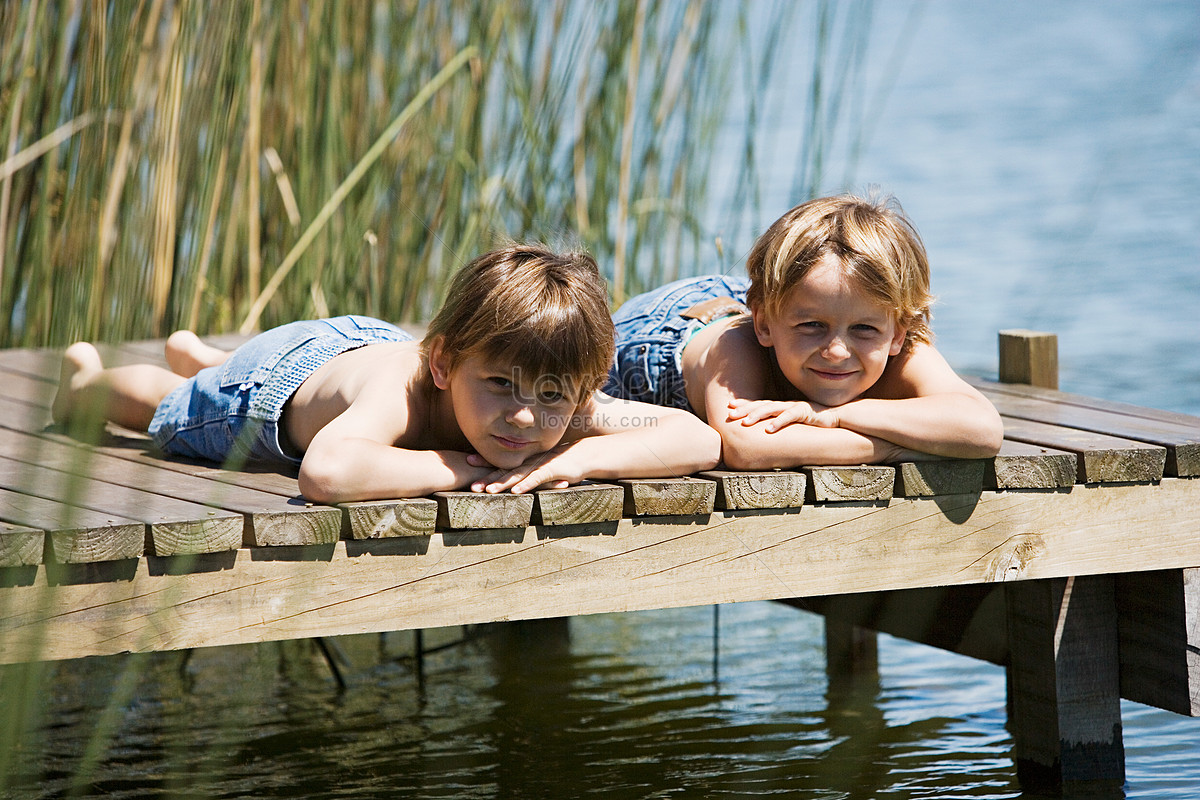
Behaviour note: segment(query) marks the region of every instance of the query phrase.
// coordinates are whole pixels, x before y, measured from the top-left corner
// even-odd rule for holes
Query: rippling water
[[[764,603],[721,607],[717,637],[711,607],[577,618],[568,624],[493,626],[468,643],[426,656],[422,677],[404,654],[408,633],[352,643],[348,690],[340,692],[309,642],[153,656],[93,659],[61,665],[47,678],[48,722],[14,754],[26,778],[13,797],[62,797],[82,772],[78,796],[549,798],[596,796],[627,798],[783,796],[812,798],[1017,797],[1001,668],[881,636],[879,677],[830,692],[824,673],[821,621],[795,609]],[[1200,211],[1200,4],[1157,2],[942,2],[881,4],[877,21],[883,34],[900,30],[914,7],[917,24],[853,181],[895,192],[922,231],[933,260],[939,346],[961,370],[994,372],[997,329],[1026,326],[1059,333],[1063,389],[1200,414]],[[1200,722],[1128,703],[1123,712],[1129,798],[1200,797]],[[766,187],[772,216],[792,204],[785,187]],[[128,698],[103,715],[110,697]]]

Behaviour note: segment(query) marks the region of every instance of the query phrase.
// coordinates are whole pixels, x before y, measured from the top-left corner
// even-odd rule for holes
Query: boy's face
[[[464,357],[451,371],[438,370],[430,359],[435,385],[447,392],[458,426],[475,451],[495,467],[509,469],[517,467],[531,456],[549,450],[561,441],[576,409],[575,403],[552,381],[544,377],[524,375],[520,369],[507,362],[499,363],[478,355]]]
[[[880,379],[890,357],[898,354],[903,346],[906,330],[898,324],[892,311],[864,293],[860,287],[845,277],[836,256],[827,256],[785,295],[777,315],[758,310],[754,315],[755,332],[760,344],[773,348],[782,373],[805,399],[826,406],[837,406],[858,398]]]

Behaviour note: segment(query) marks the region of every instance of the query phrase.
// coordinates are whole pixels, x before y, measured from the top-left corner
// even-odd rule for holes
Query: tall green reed
[[[364,312],[404,322],[429,318],[453,270],[503,237],[583,245],[597,256],[610,278],[614,301],[676,277],[734,267],[756,234],[788,205],[830,188],[830,152],[848,138],[854,152],[881,103],[861,90],[871,17],[869,2],[766,0],[746,4],[637,0],[526,3],[497,0],[222,0],[13,0],[0,7],[0,347],[60,345],[80,338],[114,340],[162,336],[177,327],[219,332],[335,313]],[[66,665],[0,668],[1,789],[21,752],[10,745],[39,730],[36,698]],[[102,717],[80,765],[80,793],[116,734],[113,714]],[[766,196],[764,174],[780,177],[775,155],[791,148],[792,189],[786,198]],[[114,710],[134,691],[135,672],[125,671],[112,696]]]
[[[615,298],[715,265],[710,200],[714,149],[744,148],[746,166],[719,191],[738,202],[731,220],[753,208],[760,98],[786,47],[815,42],[809,118],[800,159],[819,170],[836,111],[829,98],[849,95],[865,34],[864,13],[823,1],[811,13],[791,3],[735,7],[696,0],[516,3],[474,0],[351,3],[256,0],[212,4],[183,0],[23,1],[0,5],[0,125],[5,155],[0,170],[0,346],[61,344],[79,338],[121,339],[160,336],[179,326],[214,332],[334,313],[365,311],[401,321],[428,318],[453,270],[502,236],[575,242],[594,252],[609,273]],[[377,139],[445,65],[472,47],[470,59],[422,103],[351,186],[343,184]],[[291,254],[292,260],[267,297],[262,293]],[[835,39],[831,20],[841,18],[846,45]],[[820,180],[806,178],[797,191],[812,194]],[[849,56],[829,57],[832,43]]]

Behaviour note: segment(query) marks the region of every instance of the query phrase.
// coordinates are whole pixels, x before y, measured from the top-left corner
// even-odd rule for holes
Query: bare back
[[[348,427],[347,433],[391,445],[415,447],[428,427],[428,375],[421,355],[419,341],[369,344],[336,356],[317,369],[299,388],[288,402],[284,412],[284,427],[292,444],[301,450],[306,450],[315,435],[335,421]]]

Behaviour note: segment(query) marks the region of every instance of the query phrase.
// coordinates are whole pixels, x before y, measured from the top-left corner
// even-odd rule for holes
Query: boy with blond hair
[[[748,280],[713,276],[681,280],[627,301],[616,314],[618,352],[604,391],[613,395],[692,410],[722,434],[724,464],[735,469],[888,462],[907,457],[913,451],[960,458],[991,457],[998,451],[1004,431],[998,414],[986,398],[956,375],[932,344],[928,259],[919,235],[895,202],[842,196],[813,199],[786,212],[757,241],[747,259]]]
[[[299,464],[299,487],[308,499],[322,503],[425,495],[442,489],[525,492],[541,486],[560,487],[589,478],[677,476],[712,467],[719,458],[720,439],[712,430],[686,412],[607,397],[598,392],[613,355],[613,329],[603,280],[593,259],[585,253],[559,254],[539,245],[514,245],[479,256],[456,274],[445,302],[420,343],[392,324],[360,315],[296,322],[264,332],[230,353],[207,346],[189,332],[178,332],[167,340],[168,369],[147,364],[103,368],[97,348],[81,341],[67,349],[53,413],[56,422],[67,423],[87,409],[99,409],[107,421],[147,432],[165,453],[235,464],[250,459]]]

